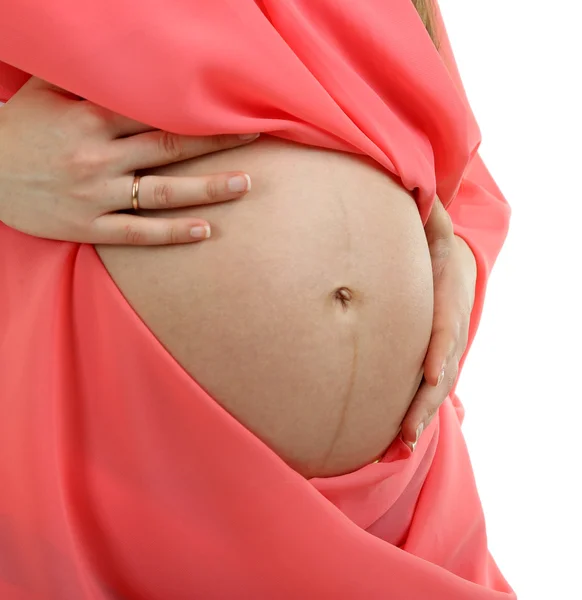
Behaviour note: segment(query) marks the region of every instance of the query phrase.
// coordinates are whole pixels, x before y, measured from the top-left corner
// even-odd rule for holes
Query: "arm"
[[[446,193],[446,182],[437,183],[437,190],[441,189],[443,198],[448,198],[445,212],[437,199],[425,228],[431,254],[435,287],[435,310],[432,335],[424,366],[424,380],[417,393],[402,424],[402,438],[413,450],[418,439],[446,397],[450,396],[461,420],[463,409],[454,393],[458,376],[476,334],[483,308],[488,278],[506,237],[510,218],[510,208],[477,152],[478,144],[455,193],[451,195]],[[469,126],[475,125],[438,5],[435,0],[436,23],[441,57],[467,111]],[[445,146],[439,150],[446,152]]]

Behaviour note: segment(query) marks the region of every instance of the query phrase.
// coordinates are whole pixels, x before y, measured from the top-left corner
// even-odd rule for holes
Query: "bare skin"
[[[237,200],[245,196],[250,180],[248,174],[238,170],[235,161],[221,161],[230,172],[206,172],[181,166],[165,176],[163,168],[156,175],[154,167],[190,160],[209,153],[249,144],[257,135],[182,136],[156,130],[78,98],[48,83],[33,77],[0,111],[1,138],[7,143],[0,146],[0,220],[20,231],[41,237],[94,244],[153,245],[205,243],[212,230],[209,223],[198,215],[197,206]],[[451,218],[437,197],[425,227],[432,264],[434,288],[434,310],[431,339],[424,361],[424,378],[401,424],[401,438],[412,449],[456,381],[459,363],[467,344],[477,273],[476,261],[466,243],[455,235]],[[337,161],[335,165],[313,155],[315,168],[331,169],[326,178],[331,194],[322,194],[322,171],[303,173],[305,183],[325,201],[326,196],[344,200],[341,175],[336,167],[353,170],[353,162]],[[150,210],[146,217],[119,212],[130,207],[134,172],[152,169],[154,174],[141,178],[139,196],[141,208]],[[354,294],[345,285],[332,294],[344,309],[353,308]],[[282,164],[280,174],[271,172],[273,182],[282,181],[292,193],[290,164]],[[248,161],[260,175],[271,157]],[[334,222],[329,211],[322,229],[328,233]],[[367,175],[360,189],[366,189],[369,179]],[[171,211],[182,207],[191,207],[188,211]],[[352,196],[361,197],[360,191],[351,191]],[[208,169],[218,164],[207,160]],[[389,189],[385,187],[379,192],[382,197]],[[259,242],[261,248],[268,250],[264,241]],[[176,283],[169,277],[168,284],[173,287]],[[272,224],[267,218],[264,223],[268,228]],[[395,198],[393,185],[389,193]],[[305,184],[297,193],[305,192]]]
[[[431,332],[433,312],[433,286],[431,264],[426,237],[413,198],[384,172],[364,158],[291,144],[266,137],[252,145],[154,170],[155,174],[195,175],[239,169],[252,174],[253,188],[244,200],[195,208],[196,216],[212,223],[213,237],[202,244],[146,248],[103,246],[97,248],[105,265],[133,307],[175,358],[217,401],[305,476],[329,476],[351,471],[379,457],[395,437],[422,378],[422,367]]]

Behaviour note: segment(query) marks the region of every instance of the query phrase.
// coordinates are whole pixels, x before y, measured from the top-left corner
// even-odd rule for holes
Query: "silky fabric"
[[[453,393],[423,434],[414,454],[397,439],[380,462],[343,476],[306,481],[218,405],[167,352],[126,302],[91,246],[35,239],[0,225],[0,597],[4,600],[169,600],[263,598],[434,600],[508,600],[515,597],[488,552],[483,515],[461,429],[462,407]],[[422,219],[426,219],[437,192],[451,214],[457,232],[475,253],[479,272],[470,335],[472,341],[479,321],[487,278],[507,232],[509,208],[477,154],[480,136],[462,87],[439,13],[436,20],[441,45],[437,51],[410,0],[170,0],[164,3],[123,0],[3,0],[0,47],[0,100],[9,100],[31,73],[121,114],[176,133],[204,135],[231,132],[264,132],[301,143],[370,156],[414,192]]]

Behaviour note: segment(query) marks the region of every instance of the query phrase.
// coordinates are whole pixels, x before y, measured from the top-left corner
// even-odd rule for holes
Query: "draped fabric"
[[[172,600],[250,598],[384,598],[394,600],[508,600],[515,597],[488,552],[483,515],[460,425],[462,409],[454,393],[443,405],[413,454],[397,439],[380,462],[336,478],[304,480],[218,405],[171,357],[124,300],[91,246],[37,239],[0,225],[0,596],[4,600]],[[164,2],[121,0],[3,0],[0,41],[0,100],[9,100],[31,73],[126,116],[178,133],[200,135],[260,131],[302,143],[370,156],[414,192],[422,219],[426,219],[437,192],[454,220],[456,231],[471,246],[478,263],[477,299],[471,326],[472,341],[479,321],[487,278],[506,234],[510,210],[477,154],[481,135],[469,108],[439,14],[440,52],[436,50],[410,0],[171,0]]]

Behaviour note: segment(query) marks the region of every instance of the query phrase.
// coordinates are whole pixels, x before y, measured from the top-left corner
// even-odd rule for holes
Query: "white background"
[[[459,384],[459,393],[468,411],[464,428],[485,510],[492,553],[521,600],[582,600],[582,454],[580,436],[582,421],[582,137],[582,9],[579,1],[440,0],[440,5],[472,107],[481,126],[484,141],[481,154],[513,208],[511,232],[492,277],[481,327]]]

